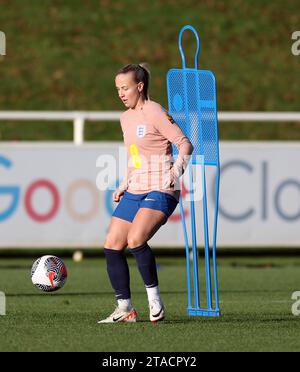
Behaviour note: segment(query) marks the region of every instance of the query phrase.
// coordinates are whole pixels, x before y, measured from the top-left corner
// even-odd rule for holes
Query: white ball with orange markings
[[[63,287],[66,282],[67,278],[67,269],[63,261],[59,258],[55,256],[51,255],[46,255],[39,258],[33,263],[31,271],[31,278],[34,285],[38,288],[45,292],[52,292],[57,290]]]

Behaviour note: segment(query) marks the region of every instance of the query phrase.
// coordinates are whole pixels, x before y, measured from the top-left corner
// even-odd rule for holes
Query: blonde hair
[[[136,83],[143,82],[144,86],[142,92],[143,97],[145,100],[149,99],[149,92],[150,74],[149,65],[146,63],[142,63],[138,64],[130,64],[126,65],[120,69],[117,73],[117,75],[124,73],[133,72],[135,81]]]

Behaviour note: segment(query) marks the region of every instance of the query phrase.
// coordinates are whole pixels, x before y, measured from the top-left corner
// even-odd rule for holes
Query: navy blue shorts
[[[125,191],[118,205],[114,211],[113,216],[120,218],[127,221],[132,222],[136,214],[140,208],[148,208],[161,211],[168,217],[164,223],[165,224],[167,220],[175,210],[177,206],[178,202],[175,197],[167,193],[162,192],[158,191],[152,191],[148,193],[140,194],[135,194]]]

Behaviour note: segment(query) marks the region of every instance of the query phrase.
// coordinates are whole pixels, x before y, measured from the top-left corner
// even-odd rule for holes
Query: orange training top
[[[184,157],[191,154],[193,147],[190,142],[172,118],[162,106],[148,99],[140,109],[129,109],[122,114],[120,120],[125,144],[128,156],[128,164],[127,175],[122,184],[124,189],[131,193],[140,194],[156,190],[169,193],[178,199],[179,195],[179,191],[174,191],[174,186],[170,186],[170,171],[173,165],[172,144],[176,145],[179,151],[179,156]]]

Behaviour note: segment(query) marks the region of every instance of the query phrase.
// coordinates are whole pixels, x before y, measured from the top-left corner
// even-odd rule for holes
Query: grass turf
[[[33,287],[30,278],[30,269],[33,259],[29,258],[20,259],[4,258],[0,259],[0,290],[6,293],[6,316],[0,316],[0,351],[145,351],[149,352],[170,351],[300,351],[298,337],[300,328],[299,317],[292,315],[291,310],[292,303],[291,296],[294,291],[300,290],[299,277],[300,257],[223,257],[218,260],[219,270],[220,294],[222,317],[214,319],[210,318],[188,317],[186,313],[186,275],[184,258],[157,257],[162,294],[167,308],[167,317],[165,321],[154,325],[149,322],[146,295],[134,261],[129,259],[131,274],[133,300],[140,317],[140,322],[133,324],[111,324],[99,325],[95,321],[108,315],[114,307],[113,295],[107,277],[104,259],[86,258],[80,263],[74,263],[69,259],[65,259],[69,272],[68,282],[64,288],[54,294],[46,294]]]

